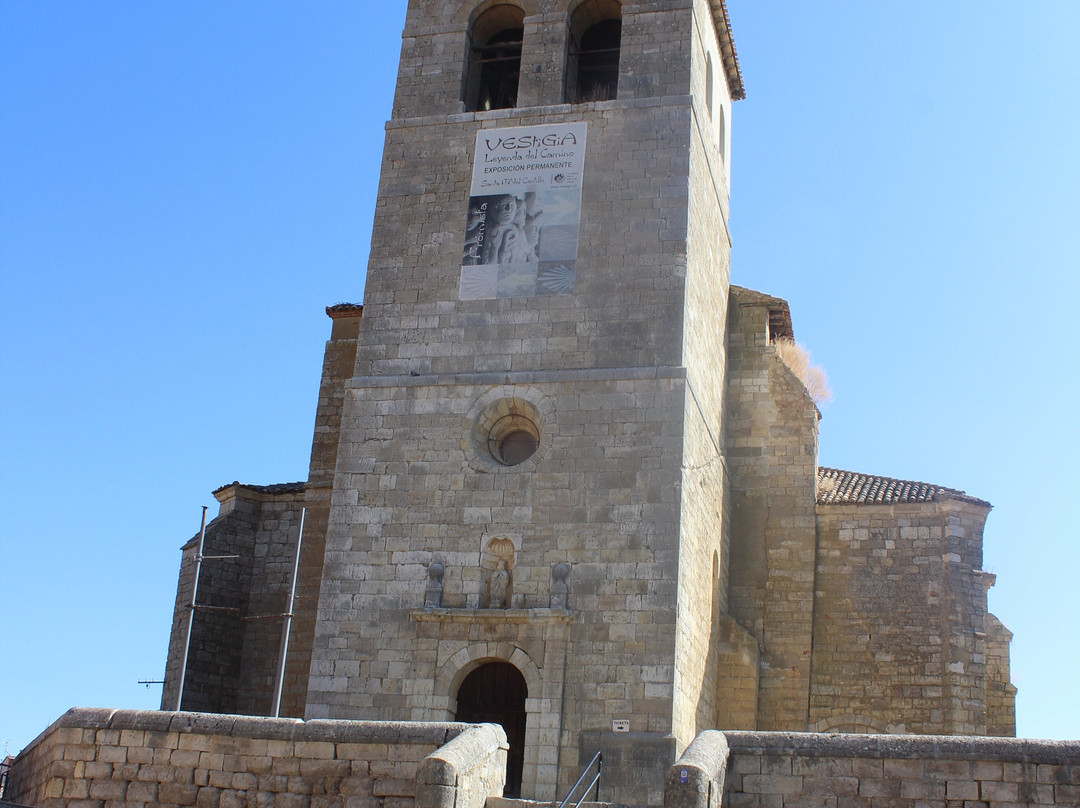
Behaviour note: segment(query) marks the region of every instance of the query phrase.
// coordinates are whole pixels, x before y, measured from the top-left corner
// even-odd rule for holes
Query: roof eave
[[[737,53],[725,0],[710,0],[710,2],[719,39],[725,75],[730,95],[733,101],[742,100],[746,95]]]

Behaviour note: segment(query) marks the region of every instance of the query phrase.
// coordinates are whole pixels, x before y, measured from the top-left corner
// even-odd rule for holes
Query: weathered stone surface
[[[730,752],[727,781],[723,784],[724,804],[765,808],[792,808],[816,799],[836,800],[819,804],[883,806],[906,808],[945,804],[990,806],[1037,805],[1074,805],[1075,795],[1069,786],[1053,786],[1038,783],[1041,766],[1058,766],[1075,770],[1080,764],[1080,742],[1034,741],[972,737],[874,736],[735,732],[723,734]],[[665,808],[676,808],[686,802],[665,799]],[[806,776],[809,767],[817,774]],[[767,771],[784,773],[738,773]]]
[[[505,735],[500,727],[442,723],[314,721],[139,711],[72,710],[63,716],[20,755],[12,771],[7,798],[33,805],[43,800],[61,800],[69,806],[86,799],[118,808],[155,804],[210,806],[341,804],[342,794],[348,803],[373,805],[391,800],[400,808],[412,808],[418,791],[428,784],[417,774],[422,762],[445,763],[450,772],[445,792],[450,806],[481,808],[488,795],[501,794],[505,773]],[[338,802],[318,799],[336,795]],[[113,723],[124,730],[107,731]],[[165,725],[176,732],[159,731]]]
[[[385,808],[419,775],[432,807],[454,797],[460,762],[416,753],[424,745],[471,749],[477,737],[448,722],[465,713],[458,696],[473,673],[496,661],[514,667],[525,685],[523,725],[509,735],[508,758],[520,765],[523,795],[550,801],[566,791],[595,748],[606,750],[601,799],[658,804],[671,762],[704,730],[862,731],[1009,735],[1014,727],[1007,630],[986,611],[981,532],[988,505],[971,498],[898,504],[818,504],[818,410],[803,383],[780,358],[775,341],[793,334],[786,301],[730,285],[729,174],[731,103],[742,92],[722,3],[692,0],[584,4],[585,14],[620,14],[618,85],[613,98],[579,103],[571,96],[575,2],[544,0],[526,2],[516,107],[465,110],[470,75],[461,72],[482,34],[475,20],[497,4],[410,0],[392,119],[388,122],[364,306],[332,306],[308,479],[275,486],[228,485],[216,491],[221,513],[207,528],[205,554],[237,556],[203,565],[199,600],[215,610],[187,610],[195,568],[195,539],[185,546],[162,702],[174,706],[185,628],[194,628],[183,706],[219,713],[268,713],[301,516],[305,523],[293,629],[283,682],[283,713],[309,720],[282,722],[177,714],[154,726],[154,782],[169,782],[164,769],[199,766],[191,781],[230,802],[243,781],[215,773],[254,774],[262,787],[309,795],[306,774],[345,789],[343,768],[322,765],[348,759],[351,779],[371,778]],[[588,133],[571,282],[554,294],[532,292],[475,300],[460,291],[477,137],[554,127]],[[887,798],[939,798],[940,787],[921,787],[921,757],[864,755],[877,740],[838,740],[852,754],[819,761],[779,753],[739,764],[732,776],[789,804],[862,799],[861,784]],[[507,420],[536,443],[534,452],[515,465],[503,464],[496,425]],[[72,741],[69,758],[87,761],[103,739]],[[146,766],[145,747],[133,743],[125,761]],[[94,729],[113,727],[113,716],[95,715]],[[431,570],[439,570],[437,598],[429,591]],[[568,570],[554,594],[552,569]],[[959,794],[966,775],[949,770]],[[262,746],[222,741],[256,737]]]

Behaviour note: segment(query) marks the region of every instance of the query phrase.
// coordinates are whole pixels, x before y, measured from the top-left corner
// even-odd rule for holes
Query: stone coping
[[[416,622],[506,624],[545,624],[572,623],[576,620],[579,613],[571,610],[546,608],[524,609],[513,609],[491,608],[484,609],[464,608],[440,608],[412,609],[409,617]]]
[[[1080,740],[1067,741],[977,736],[832,734],[736,731],[724,731],[723,735],[733,756],[749,754],[788,754],[809,757],[846,757],[892,759],[956,759],[1068,765],[1080,765]]]
[[[574,104],[565,103],[519,108],[502,108],[493,110],[437,114],[433,115],[394,118],[386,122],[385,129],[390,130],[423,126],[492,121],[496,124],[503,119],[535,119],[538,126],[552,123],[551,118],[564,117],[571,120],[589,120],[586,113],[622,109],[635,109],[659,107],[689,107],[692,101],[692,94],[676,94],[672,95],[640,98],[620,99]]]
[[[414,743],[441,746],[475,725],[455,722],[365,721],[355,720],[279,718],[208,713],[98,708],[72,708],[53,723],[23,750],[23,754],[56,730],[62,728],[113,730],[131,730],[229,736],[275,740],[300,741],[317,741],[333,743]]]
[[[428,373],[415,375],[374,375],[354,377],[345,384],[347,388],[422,386],[504,385],[592,381],[613,381],[655,379],[684,379],[687,375],[687,369],[681,366],[658,367],[585,368],[581,369],[540,371],[504,371],[457,373]]]

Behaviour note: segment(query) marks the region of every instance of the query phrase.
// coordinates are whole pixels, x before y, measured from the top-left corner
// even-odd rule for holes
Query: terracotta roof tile
[[[903,480],[824,467],[818,467],[818,505],[847,505],[902,504],[956,500],[990,508],[990,503],[968,495],[962,491],[923,482]]]
[[[746,96],[743,79],[730,23],[730,19],[725,0],[710,0],[719,35],[724,70],[732,100],[743,100]]]
[[[217,488],[211,493],[214,495],[229,488],[234,486],[243,488],[261,493],[272,494],[277,494],[303,492],[306,488],[306,482],[297,482],[263,485],[244,484],[237,481],[233,481]]]
[[[362,315],[363,311],[363,304],[339,303],[334,305],[326,307],[326,312],[328,316],[332,318]]]

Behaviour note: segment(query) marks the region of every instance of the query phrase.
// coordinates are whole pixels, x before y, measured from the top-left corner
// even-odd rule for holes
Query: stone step
[[[537,801],[517,798],[495,797],[488,797],[485,804],[485,808],[557,808],[558,802]],[[579,808],[651,808],[648,806],[631,806],[617,803],[597,802],[586,801],[581,803]]]

